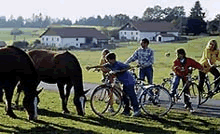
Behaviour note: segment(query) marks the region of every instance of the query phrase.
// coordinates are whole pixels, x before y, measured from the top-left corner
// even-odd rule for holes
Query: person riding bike
[[[191,58],[186,57],[186,53],[184,49],[180,48],[181,49],[177,49],[177,58],[173,63],[175,64],[172,67],[173,72],[174,70],[175,75],[172,82],[171,91],[171,96],[174,97],[176,96],[177,90],[179,83],[179,82],[182,78],[183,84],[183,85],[185,84],[187,80],[187,76],[189,72],[188,69],[190,67],[195,68],[201,70],[203,70],[203,67],[197,62]],[[190,96],[190,92],[187,86],[184,91],[184,101],[185,105],[184,106],[185,108],[190,110],[190,112],[194,112],[194,111],[191,104],[189,94]]]
[[[215,64],[217,60],[220,61],[220,52],[216,41],[217,40],[211,39],[208,43],[205,49],[204,50],[202,57],[199,62],[204,68],[204,70],[203,71],[199,71],[199,89],[201,92],[202,94],[204,82],[206,74],[209,72],[214,76],[214,80],[217,79],[220,75],[220,73],[216,67]],[[215,87],[219,84],[220,80],[219,78],[215,83]],[[217,91],[218,90],[221,88],[217,87]]]

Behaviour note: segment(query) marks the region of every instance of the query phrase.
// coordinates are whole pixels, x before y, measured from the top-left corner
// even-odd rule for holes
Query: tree
[[[130,20],[129,16],[128,16],[124,14],[118,14],[114,16],[113,21],[113,26],[121,26],[125,24],[130,21]]]
[[[14,35],[14,40],[16,40],[16,36],[19,35],[23,34],[24,33],[20,30],[16,28],[14,28],[10,33],[10,35]]]
[[[201,11],[204,9],[201,8],[200,1],[196,1],[194,6],[195,7],[191,8],[190,17],[193,18],[199,19],[203,19],[207,16],[205,16],[205,12]]]

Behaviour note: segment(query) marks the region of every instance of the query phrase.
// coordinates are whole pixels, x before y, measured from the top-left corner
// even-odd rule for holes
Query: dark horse
[[[85,114],[85,104],[86,98],[85,94],[89,91],[84,91],[83,88],[83,83],[82,70],[80,65],[76,57],[72,54],[67,51],[63,53],[59,54],[51,51],[45,50],[33,50],[29,52],[28,53],[28,54],[32,59],[34,61],[36,70],[39,76],[39,80],[38,84],[42,81],[46,83],[51,83],[55,84],[56,83],[59,90],[61,101],[62,99],[62,105],[63,113],[70,113],[70,112],[67,108],[67,104],[70,93],[72,86],[74,86],[74,103],[76,107],[78,114],[84,116]],[[18,97],[16,102],[18,103],[19,96],[22,88],[21,84],[19,85],[18,86]],[[66,92],[64,92],[64,87],[66,84]]]
[[[0,90],[4,89],[6,97],[6,109],[7,115],[8,115],[13,118],[14,118],[18,117],[13,113],[11,106],[11,102],[13,94],[14,89],[19,80],[23,85],[24,94],[23,105],[26,110],[27,110],[29,117],[30,120],[36,120],[37,118],[37,105],[39,101],[38,94],[39,94],[37,90],[36,91],[37,85],[37,81],[38,75],[35,69],[32,61],[28,55],[23,51],[17,48],[12,46],[9,46],[4,48],[0,49]]]

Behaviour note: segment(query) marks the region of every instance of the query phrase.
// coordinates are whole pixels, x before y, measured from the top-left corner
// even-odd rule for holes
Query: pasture
[[[73,94],[70,95],[68,107],[72,114],[68,115],[61,114],[62,109],[58,91],[49,91],[45,90],[40,95],[39,113],[38,122],[28,121],[27,119],[27,115],[25,111],[15,110],[14,112],[20,118],[16,119],[9,118],[4,111],[5,104],[0,103],[0,133],[7,134],[18,133],[22,134],[27,133],[37,134],[50,133],[56,134],[57,133],[67,133],[78,134],[82,133],[107,134],[135,134],[139,133],[152,134],[196,134],[200,133],[209,134],[220,134],[220,118],[207,117],[194,115],[186,111],[172,110],[165,116],[161,118],[154,118],[149,116],[145,116],[140,118],[127,117],[120,114],[109,119],[102,119],[95,115],[91,110],[89,102],[86,102],[86,116],[82,117],[77,115],[77,112],[73,103]],[[168,77],[171,70],[172,61],[176,58],[175,50],[181,47],[185,48],[187,52],[187,56],[199,60],[204,49],[209,39],[213,38],[220,42],[220,36],[216,37],[206,37],[192,40],[187,43],[166,43],[162,44],[154,43],[149,45],[155,52],[154,77],[154,83],[159,84],[161,83],[163,77]],[[100,59],[101,53],[100,51],[72,51],[78,59],[83,70],[83,74],[84,82],[89,82],[99,84],[102,76],[100,73],[90,71],[89,73],[85,68],[88,65],[97,65]],[[122,47],[111,51],[117,53],[117,60],[124,62],[140,45],[136,42],[121,43]],[[170,57],[165,57],[165,53],[170,52]],[[193,74],[199,74],[196,70]],[[219,94],[215,97],[219,100]],[[131,64],[135,66],[135,63]],[[19,99],[22,100],[23,97]]]

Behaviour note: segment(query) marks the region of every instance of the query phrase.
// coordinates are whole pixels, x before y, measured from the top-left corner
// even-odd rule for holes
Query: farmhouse
[[[76,48],[80,48],[87,45],[90,45],[94,47],[101,46],[107,44],[108,44],[108,38],[103,34],[101,32],[94,28],[90,28],[74,27],[49,27],[44,33],[40,35],[41,41],[42,44],[48,46],[55,46],[61,48],[68,48],[72,47]]]
[[[171,41],[175,40],[178,36],[178,32],[179,30],[175,28],[175,27],[172,23],[164,22],[144,22],[138,23],[140,22],[131,23],[133,22],[127,22],[119,31],[119,39],[122,40],[134,40],[138,41],[144,38],[147,38],[152,41],[156,41],[160,42]]]

